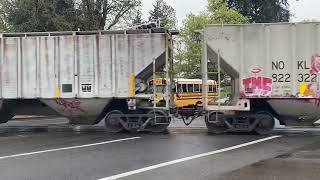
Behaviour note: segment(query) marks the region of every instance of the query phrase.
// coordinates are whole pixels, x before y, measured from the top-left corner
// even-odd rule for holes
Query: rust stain
[[[74,48],[76,53],[75,57],[76,56],[75,58],[76,62],[75,62],[76,67],[75,71],[76,69],[76,74],[74,75],[78,76],[78,92],[75,93],[79,93],[80,89],[80,85],[79,81],[80,81],[79,77],[80,71],[80,38],[81,37],[77,36],[75,38],[76,44],[75,42]],[[76,79],[75,77],[74,80]]]
[[[56,37],[56,41],[57,53],[57,67],[56,65],[57,69],[57,73],[56,71],[57,74],[56,74],[58,81],[58,85],[60,88],[61,80],[61,72],[60,63],[61,65],[60,60],[61,52],[60,45],[61,47],[61,42],[60,38],[62,37]]]
[[[132,36],[128,35],[127,34],[128,46],[127,52],[128,54],[128,63],[129,71],[132,72],[133,72],[132,65],[134,63],[132,63],[134,60],[134,55],[133,57],[134,53],[134,45],[131,41]]]
[[[129,35],[128,36],[128,47],[127,51],[128,55],[128,62],[130,70],[129,70],[132,74],[134,71],[133,67],[135,59],[134,57],[136,56],[134,56],[135,54],[135,49],[136,47],[134,45],[134,40],[135,36]]]
[[[161,34],[161,38],[160,36],[161,40],[160,39],[161,44],[161,48],[163,48],[167,47],[167,42],[168,44],[167,39],[167,34]]]
[[[88,75],[92,73],[90,73],[91,67],[91,63],[88,62],[92,59],[89,58],[93,56],[92,55],[90,51],[90,47],[89,36],[84,36],[83,39],[84,46],[83,46],[82,50],[84,54],[81,54],[84,56],[84,60],[87,61],[85,66],[86,68],[86,72],[82,73],[86,76],[88,76]]]
[[[97,68],[98,66],[97,71],[98,71],[97,74],[99,79],[98,80],[100,79],[101,71],[100,67],[99,69],[100,65],[100,36],[98,33],[95,38],[96,38],[96,58]]]
[[[3,55],[3,64],[2,64],[3,66],[1,67],[2,73],[1,71],[2,75],[1,73],[2,77],[2,83],[1,83],[3,87],[1,88],[4,89],[6,85],[6,83],[9,83],[8,70],[8,68],[3,68],[7,66],[8,62],[8,47],[6,38],[4,38],[3,41],[4,50]]]
[[[45,60],[46,68],[47,72],[49,70],[47,69],[49,65],[49,60],[48,49],[49,51],[48,46],[48,39],[46,36],[44,40],[45,50]]]
[[[48,43],[48,39],[46,36],[44,39],[45,54],[45,68],[46,72],[49,72],[49,68],[48,70],[49,66],[49,57],[48,50],[49,52]],[[48,75],[47,74],[46,76],[47,82],[51,82],[49,81],[50,79]]]
[[[54,70],[55,78],[57,78],[56,69],[56,64],[58,63],[57,52],[57,38],[55,37],[53,38],[54,44],[54,51],[53,49],[54,52],[53,57],[54,55],[53,59],[54,57]]]
[[[21,37],[17,40],[21,42],[16,44],[18,44],[17,47],[16,51],[17,63],[17,78],[16,82],[17,86],[17,96],[19,96],[19,91],[21,92],[20,96],[21,95],[23,91],[22,92],[23,88],[23,83],[19,82],[18,81],[19,77],[19,73],[18,69],[19,63],[18,64],[19,58],[18,60],[19,56],[19,52],[20,50],[21,61],[19,62],[23,62],[23,58],[25,57],[22,56],[22,52],[23,46],[22,39]],[[24,74],[24,68],[21,67],[20,79],[23,80],[23,77],[22,77]],[[22,66],[22,63],[19,65]],[[19,45],[21,46],[18,46]]]
[[[117,42],[118,47],[117,45],[117,50],[119,50],[123,49],[122,42],[123,44],[123,39],[124,39],[123,35],[117,35],[116,37],[116,41],[114,42]]]
[[[110,51],[110,71],[109,73],[111,82],[110,83],[111,89],[114,89],[112,88],[114,83],[113,80],[113,72],[112,74],[113,70],[113,63],[112,65],[113,61],[113,44],[112,42],[113,36],[110,35],[109,37]],[[112,93],[113,95],[113,92]]]
[[[155,36],[154,38],[155,35],[154,34],[150,34],[149,33],[151,46],[150,49],[151,47],[152,57],[156,56],[155,55],[155,50],[154,52],[155,48],[154,46],[155,46],[154,40]]]
[[[3,64],[6,64],[8,60],[6,59],[8,59],[7,54],[8,48],[6,42],[7,44],[7,41],[4,37],[3,42],[4,49],[3,56]]]

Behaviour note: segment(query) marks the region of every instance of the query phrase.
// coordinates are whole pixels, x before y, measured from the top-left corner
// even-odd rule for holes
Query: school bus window
[[[201,93],[202,91],[202,85],[203,84],[199,85],[199,89]]]
[[[175,93],[177,92],[177,85],[175,84],[176,85],[172,88],[172,92]]]
[[[213,92],[213,86],[211,85],[209,85],[209,92]]]
[[[217,86],[215,84],[213,87],[213,92],[217,92]]]
[[[191,93],[193,92],[193,84],[189,84],[187,85],[188,89],[188,92]]]
[[[200,85],[198,84],[194,84],[194,92],[200,92]]]
[[[182,88],[183,92],[187,92],[187,85],[186,84],[182,84]]]
[[[181,84],[177,84],[177,92],[180,93],[182,92],[182,85]]]

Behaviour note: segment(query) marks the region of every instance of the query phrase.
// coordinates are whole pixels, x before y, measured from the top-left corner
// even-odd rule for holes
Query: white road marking
[[[248,146],[263,142],[274,139],[282,137],[283,136],[274,136],[270,137],[242,144],[226,148],[209,152],[192,156],[167,162],[151,166],[135,170],[120,174],[111,176],[104,178],[98,180],[114,180],[125,177],[140,173],[152,170],[163,167],[175,164],[180,163],[191,160],[200,158],[225,152],[237,149]]]
[[[40,154],[44,153],[60,151],[73,149],[89,147],[94,146],[103,145],[113,143],[124,141],[132,140],[142,138],[140,137],[130,137],[132,138],[127,138],[114,140],[102,142],[90,144],[75,146],[62,148],[52,149],[40,151],[31,152],[27,153],[18,154],[5,156],[0,157],[0,160],[11,158],[26,156]]]

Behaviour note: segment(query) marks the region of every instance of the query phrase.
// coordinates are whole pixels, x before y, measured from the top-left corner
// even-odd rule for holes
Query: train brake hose
[[[188,126],[197,118],[194,116],[189,116],[185,118],[185,116],[182,116],[182,119],[185,125]],[[188,121],[189,118],[190,118],[192,119]]]

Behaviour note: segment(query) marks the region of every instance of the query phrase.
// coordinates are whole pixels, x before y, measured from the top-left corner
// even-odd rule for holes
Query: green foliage
[[[176,76],[187,78],[200,78],[201,76],[200,63],[201,65],[201,46],[199,34],[198,35],[197,30],[201,30],[205,25],[210,24],[236,24],[248,23],[248,18],[242,15],[234,8],[229,8],[226,0],[208,0],[208,5],[207,10],[199,15],[189,14],[186,19],[181,30],[181,39],[176,42],[176,48],[177,54],[175,57],[175,70]]]
[[[110,29],[125,20],[133,19],[131,15],[141,4],[141,0],[0,0],[0,30],[4,30],[18,32],[47,31],[65,31],[76,30],[79,28],[82,30],[97,30]]]
[[[3,0],[1,3],[1,18],[4,26],[6,26],[5,29],[10,29],[10,31],[20,32],[31,31],[48,31],[71,30],[75,30],[75,23],[74,25],[76,14],[75,5],[73,0],[58,0],[54,1],[44,0],[19,0],[15,1]]]
[[[134,16],[133,14],[137,11],[137,9],[141,4],[141,0],[81,0],[81,3],[79,4],[80,20],[81,23],[80,28],[83,30],[95,30],[99,29],[100,30],[107,29],[107,30],[111,29],[119,23],[126,20],[130,19],[130,24]]]
[[[149,17],[149,21],[153,20],[157,20],[159,19],[161,23],[161,27],[165,27],[171,29],[172,29],[176,27],[177,18],[176,20],[176,13],[175,9],[171,6],[167,4],[162,0],[156,0],[155,4],[153,4],[153,10],[149,11],[150,16]]]
[[[221,24],[225,24],[248,23],[248,18],[244,16],[240,13],[234,8],[230,7],[228,7],[226,0],[208,0],[208,4],[209,18],[210,23]]]
[[[249,21],[252,23],[261,23],[282,22],[288,22],[290,18],[290,14],[288,0],[228,0],[228,3],[229,7],[233,7],[237,9],[240,13],[248,17],[249,17]]]
[[[132,25],[135,25],[143,23],[142,14],[141,10],[138,10],[135,15],[134,19],[132,21]]]

